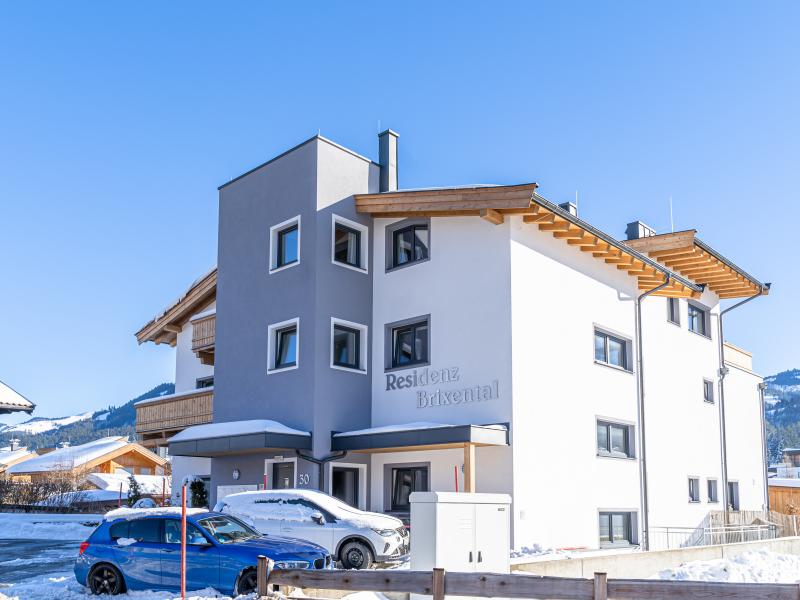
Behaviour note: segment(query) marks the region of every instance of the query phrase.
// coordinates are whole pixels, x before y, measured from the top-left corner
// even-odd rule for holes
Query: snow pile
[[[119,472],[114,474],[104,473],[91,473],[87,475],[86,481],[100,490],[110,490],[119,492],[121,485],[123,493],[127,493],[131,474],[126,472]],[[139,486],[142,494],[159,495],[164,491],[167,496],[171,495],[171,478],[169,477],[154,475],[133,475]]]
[[[311,502],[337,519],[356,527],[366,527],[378,529],[396,529],[403,526],[402,521],[396,518],[381,514],[359,510],[325,493],[313,490],[290,489],[292,490],[272,490],[243,492],[227,496],[215,506],[215,510],[239,516],[252,523],[258,528],[258,521],[280,519],[302,522],[309,521],[316,510],[304,505],[301,501],[305,500]]]
[[[88,514],[47,514],[25,513],[0,513],[0,539],[31,539],[68,540],[84,541],[103,519],[102,515]]]
[[[309,432],[291,428],[277,421],[262,419],[247,420],[206,424],[188,427],[170,439],[170,442],[205,439],[243,435],[267,433],[304,436],[311,436]]]
[[[11,474],[18,473],[59,471],[69,470],[85,464],[110,452],[120,449],[128,444],[127,438],[118,436],[102,438],[79,446],[61,448],[40,456],[22,462],[9,468],[7,472]]]
[[[116,540],[116,544],[119,546],[128,546],[136,543],[138,541],[134,538],[131,538],[121,537]]]
[[[762,549],[749,551],[731,558],[706,561],[697,561],[689,562],[675,568],[663,570],[658,574],[657,579],[726,582],[773,583],[797,583],[800,579],[800,556],[781,554]]]
[[[146,509],[140,509],[123,507],[107,512],[103,518],[107,521],[122,518],[129,520],[145,516],[159,515],[180,517],[182,513],[181,507],[161,507]],[[186,511],[187,516],[202,514],[209,512],[207,509],[195,508],[187,508]]]
[[[84,491],[69,492],[61,494],[56,494],[38,503],[37,506],[60,507],[69,507],[75,504],[99,502],[99,503],[118,502],[120,499],[120,495],[119,491],[109,490],[82,490]],[[121,500],[127,500],[128,495],[127,490],[121,494]]]

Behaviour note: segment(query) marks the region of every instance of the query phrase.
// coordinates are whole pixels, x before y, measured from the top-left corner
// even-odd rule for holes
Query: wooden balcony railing
[[[213,404],[213,388],[204,388],[151,400],[136,406],[136,430],[137,434],[154,433],[179,430],[189,426],[208,423],[212,422]]]
[[[207,350],[214,347],[215,343],[215,328],[216,318],[215,313],[202,318],[192,321],[192,351],[197,352]]]

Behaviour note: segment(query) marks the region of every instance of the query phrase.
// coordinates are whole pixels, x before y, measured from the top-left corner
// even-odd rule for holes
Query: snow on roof
[[[134,406],[138,406],[142,405],[166,400],[170,400],[186,396],[195,395],[199,393],[206,393],[213,392],[213,386],[209,386],[204,388],[198,388],[172,394],[161,395],[139,401],[134,404]]]
[[[103,438],[81,445],[62,448],[9,467],[8,474],[21,473],[71,470],[94,460],[106,454],[122,448],[128,444],[127,438],[117,436]]]
[[[55,494],[38,503],[39,506],[60,506],[64,507],[71,506],[76,503],[109,502],[117,502],[120,498],[120,494],[119,490],[81,490],[83,491],[69,492],[62,494]],[[121,498],[126,501],[128,496],[128,491],[122,491]]]
[[[212,315],[216,315],[216,308],[214,307],[209,309],[202,312],[196,314],[191,317],[190,321],[194,321],[199,320]]]
[[[25,446],[13,451],[9,450],[11,449],[0,451],[0,466],[7,465],[27,455],[35,455],[35,453],[29,450]]]
[[[412,422],[408,423],[369,428],[365,429],[335,433],[333,437],[341,437],[387,433],[432,429],[457,427],[470,426],[470,424],[454,424],[423,422]],[[496,425],[478,425],[476,426],[506,431],[507,426],[495,424]]]
[[[768,486],[785,487],[795,487],[800,488],[800,478],[784,478],[774,477],[768,479]]]
[[[310,436],[310,432],[294,429],[276,421],[260,419],[262,420],[247,420],[208,424],[189,427],[171,438],[169,442],[175,442],[253,434],[265,433]]]
[[[137,509],[124,507],[110,511],[103,516],[106,521],[122,518],[129,520],[145,516],[176,516],[180,517],[182,513],[182,507],[162,507],[147,509]],[[186,508],[186,515],[197,515],[209,512],[208,509],[196,508]]]
[[[92,473],[86,476],[86,481],[95,486],[100,490],[109,490],[119,492],[120,486],[122,486],[123,493],[127,493],[129,486],[129,480],[131,475],[127,472],[123,473],[117,473],[112,474],[104,473]],[[169,496],[171,493],[171,477],[152,475],[133,475],[140,487],[141,492],[145,494],[157,495],[162,493],[162,489]]]
[[[9,410],[32,411],[36,406],[20,394],[2,382],[0,380],[0,408]]]

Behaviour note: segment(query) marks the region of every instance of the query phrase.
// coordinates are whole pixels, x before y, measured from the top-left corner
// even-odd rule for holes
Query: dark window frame
[[[715,478],[707,478],[707,497],[709,503],[719,503],[718,484],[718,480]]]
[[[667,302],[667,321],[672,324],[680,326],[681,322],[680,315],[680,298],[666,298]]]
[[[430,317],[423,317],[418,319],[415,319],[388,326],[389,340],[389,352],[388,369],[402,369],[425,365],[430,363],[430,342],[431,334]],[[416,344],[412,344],[412,350],[415,356],[411,361],[402,363],[398,362],[399,337],[399,332],[411,331],[415,341],[417,338],[417,330],[423,327],[426,327],[425,338],[425,342],[426,356],[422,357],[416,356]]]
[[[604,457],[627,459],[635,458],[633,438],[633,426],[628,424],[605,420],[597,419],[595,428],[597,456]],[[620,452],[612,449],[612,439],[611,432],[612,428],[623,430],[623,436],[625,447],[624,452]],[[600,447],[599,432],[601,427],[605,429],[606,444],[604,449]]]
[[[214,376],[201,377],[196,379],[196,389],[203,389],[213,387],[214,383]]]
[[[334,221],[334,228],[333,253],[333,261],[340,264],[363,270],[363,264],[361,248],[362,241],[361,239],[362,231],[346,225],[338,221]],[[352,263],[346,260],[343,261],[336,258],[337,251],[336,246],[336,235],[339,228],[347,232],[347,233],[355,235],[356,257],[356,262]]]
[[[714,383],[713,380],[707,379],[703,379],[703,396],[704,402],[711,404],[715,403]]]
[[[332,364],[337,367],[355,370],[362,371],[361,364],[361,357],[362,347],[361,338],[363,331],[360,329],[345,325],[334,321],[332,329],[332,350],[333,354],[332,359]],[[355,346],[354,350],[355,364],[339,362],[337,356],[335,343],[336,333],[337,329],[350,334],[355,334]]]
[[[629,511],[600,511],[598,515],[598,537],[600,548],[611,547],[622,547],[635,545],[635,524],[634,513]],[[614,535],[613,522],[615,517],[623,516],[624,521],[625,535],[617,541]],[[602,530],[601,523],[606,518],[609,535],[609,539],[605,541],[601,539],[600,534]]]
[[[687,477],[689,503],[700,503],[700,477]]]
[[[710,313],[709,309],[693,302],[689,302],[687,312],[687,329],[691,332],[711,340],[710,325]],[[700,323],[702,330],[697,329],[692,325],[695,323]],[[698,321],[698,316],[700,317]]]
[[[299,260],[299,250],[300,238],[299,223],[296,221],[285,227],[280,229],[275,232],[276,240],[276,263],[274,269],[277,269],[297,263]],[[297,258],[288,261],[286,260],[283,242],[284,236],[293,232],[297,232]]]
[[[297,352],[298,330],[297,323],[291,323],[293,324],[274,329],[274,338],[275,348],[273,360],[273,369],[275,370],[288,368],[297,366]],[[280,362],[282,351],[282,344],[285,334],[290,332],[294,332],[295,340],[295,354],[294,361],[285,363]]]
[[[628,372],[632,372],[630,355],[631,351],[631,341],[628,339],[596,327],[594,330],[593,342],[594,340],[594,359],[596,363],[600,364]],[[610,361],[610,353],[609,342],[612,340],[621,344],[622,348],[621,356],[623,364],[619,365]],[[603,338],[604,342],[604,358],[598,358],[597,353],[597,337]]]
[[[398,485],[398,481],[397,477],[400,472],[411,472],[415,473],[419,472],[424,473],[424,485],[422,490],[412,490],[415,491],[428,491],[430,488],[430,466],[421,466],[392,466],[390,472],[391,476],[390,487],[390,510],[394,512],[408,512],[410,509],[410,502],[406,504],[398,504],[395,502]],[[416,476],[411,480],[416,481]]]
[[[740,511],[739,482],[737,481],[728,481],[728,497],[727,501],[731,511]]]
[[[387,273],[425,262],[431,259],[431,223],[429,218],[415,218],[402,220],[387,226],[385,230],[385,264]],[[425,229],[427,232],[427,243],[425,255],[399,264],[396,255],[397,235],[410,229],[414,231]],[[414,235],[414,248],[417,248],[417,236]],[[415,249],[413,254],[417,255]]]

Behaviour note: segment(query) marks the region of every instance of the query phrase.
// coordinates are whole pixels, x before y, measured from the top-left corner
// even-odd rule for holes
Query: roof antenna
[[[669,203],[670,219],[671,232],[674,233],[674,229],[673,208],[673,199],[671,195],[670,195],[669,199]]]
[[[578,210],[578,192],[576,189],[575,194],[575,202],[576,210]]]

